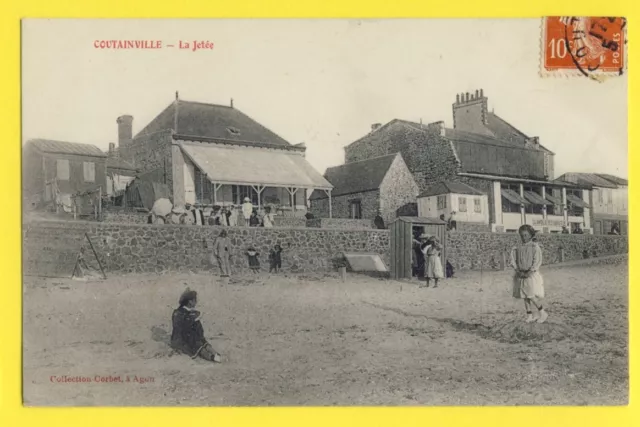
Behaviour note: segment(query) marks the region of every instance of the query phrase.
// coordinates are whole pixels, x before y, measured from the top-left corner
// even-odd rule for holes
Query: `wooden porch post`
[[[547,205],[543,205],[542,208],[543,216],[543,218],[546,222],[547,218]],[[543,184],[542,189],[542,197],[546,202],[546,188]]]
[[[524,203],[523,205],[522,203],[520,208],[521,210],[521,223],[522,225],[526,224],[525,207]],[[524,198],[524,190],[523,185],[524,184],[520,183],[519,188],[519,193],[521,198]]]
[[[261,207],[261,194],[265,187],[266,186],[259,186],[261,185],[253,186],[253,185],[251,186],[258,195],[258,209],[262,208]]]
[[[567,198],[566,189],[564,186],[562,189],[562,195],[563,215],[563,219],[566,227],[569,225],[568,220],[568,209]]]
[[[329,205],[329,218],[332,218],[332,205],[331,190],[324,190],[327,195],[328,195]]]
[[[296,210],[295,201],[294,197],[298,190],[298,188],[294,188],[292,187],[290,188],[288,187],[286,188],[290,195],[290,204],[292,208],[292,212],[294,212]]]

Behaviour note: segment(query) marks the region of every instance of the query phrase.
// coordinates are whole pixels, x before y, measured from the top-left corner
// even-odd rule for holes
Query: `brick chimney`
[[[108,153],[109,157],[114,157],[115,155],[116,147],[115,143],[111,142],[109,144],[109,148]]]
[[[371,132],[373,132],[380,128],[381,127],[381,123],[375,123],[371,125]]]
[[[133,116],[129,115],[124,115],[117,118],[118,130],[118,144],[119,148],[127,147],[132,141],[133,136],[132,133],[132,126]]]
[[[483,89],[479,89],[472,93],[467,92],[456,95],[456,101],[452,104],[453,114],[453,119],[454,129],[482,134],[489,135],[493,135],[486,126],[488,123],[488,100],[483,93]]]

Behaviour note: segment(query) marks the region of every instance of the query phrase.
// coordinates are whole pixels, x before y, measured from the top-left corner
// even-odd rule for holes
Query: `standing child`
[[[249,248],[246,254],[247,254],[249,263],[249,266],[253,273],[258,274],[258,273],[260,269],[259,254],[253,247],[249,247]]]
[[[276,275],[281,267],[281,256],[282,250],[281,246],[278,244],[270,251],[269,258],[270,264],[270,268],[269,272],[275,271]]]
[[[531,309],[532,304],[537,308],[539,315],[537,322],[541,323],[545,322],[548,316],[539,299],[544,298],[544,294],[543,279],[538,270],[542,263],[542,251],[535,238],[535,231],[531,225],[522,225],[518,230],[522,243],[511,251],[511,265],[515,272],[513,283],[513,297],[519,299],[524,299],[524,303],[527,315],[526,322],[529,323],[537,320],[533,316]]]
[[[242,213],[245,225],[245,226],[249,226],[250,224],[250,218],[252,214],[253,210],[253,205],[251,201],[248,197],[244,197],[244,202],[242,205]]]
[[[431,279],[434,279],[434,288],[438,288],[438,280],[444,278],[442,263],[440,256],[441,246],[438,239],[436,237],[432,237],[422,249],[422,251],[425,257],[425,267],[426,287],[429,287]]]

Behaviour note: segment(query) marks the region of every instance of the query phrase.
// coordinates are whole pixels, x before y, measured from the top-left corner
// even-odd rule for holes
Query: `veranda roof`
[[[552,203],[551,203],[546,200],[540,195],[534,192],[530,191],[525,191],[524,194],[525,199],[535,205],[552,205]]]
[[[589,208],[589,205],[583,200],[579,198],[573,194],[567,194],[567,200],[575,206],[583,208]]]
[[[530,205],[530,202],[525,199],[518,194],[514,191],[509,189],[502,189],[501,192],[502,196],[512,203],[519,205]]]
[[[207,179],[212,182],[221,184],[254,185],[277,187],[310,188],[317,189],[330,190],[334,187],[318,172],[310,165],[302,155],[282,150],[275,150],[263,148],[228,146],[200,143],[193,143],[179,142],[180,147],[187,157],[203,172],[207,174]]]
[[[563,203],[562,204],[562,199],[553,195],[549,194],[546,194],[546,199],[553,203],[555,205],[561,206]]]

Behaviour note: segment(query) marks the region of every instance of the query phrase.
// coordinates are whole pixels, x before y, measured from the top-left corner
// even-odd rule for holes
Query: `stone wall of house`
[[[374,228],[373,221],[372,219],[359,219],[337,218],[314,218],[306,221],[306,226],[312,228],[339,229],[370,229]]]
[[[381,214],[386,225],[396,218],[396,211],[409,203],[416,203],[418,192],[418,187],[411,173],[407,167],[402,157],[398,156],[393,162],[380,186],[380,204]]]
[[[161,225],[100,223],[61,221],[41,221],[24,224],[23,237],[25,251],[25,274],[37,275],[47,273],[39,270],[38,261],[43,249],[55,253],[58,242],[66,242],[65,246],[82,245],[84,233],[88,233],[108,274],[119,273],[144,272],[158,273],[167,271],[186,272],[186,271],[219,273],[218,265],[211,262],[212,246],[223,227],[203,227],[180,225]],[[298,273],[322,271],[334,271],[333,260],[343,252],[364,252],[379,253],[388,264],[389,230],[344,230],[309,228],[304,229],[225,227],[228,232],[233,272],[243,272],[248,270],[246,251],[251,245],[258,251],[263,270],[268,270],[268,252],[276,243],[283,247],[283,271]],[[76,236],[71,243],[64,241],[70,235]],[[92,256],[86,255],[91,266]],[[73,249],[66,248],[72,257]],[[91,253],[87,246],[87,254]]]
[[[166,178],[166,183],[171,191],[173,187],[172,166],[172,154],[171,150],[172,142],[172,131],[171,129],[137,136],[131,143],[119,149],[121,158],[133,164],[140,172],[140,174],[150,174],[154,176]]]
[[[301,228],[306,227],[307,220],[304,216],[300,217],[290,216],[278,215],[274,217],[274,227],[293,228]]]
[[[332,218],[351,218],[351,209],[350,205],[352,200],[359,200],[361,204],[362,219],[371,219],[375,218],[380,205],[378,190],[349,194],[332,197]],[[329,202],[327,197],[320,199],[311,199],[311,211],[315,218],[329,218]]]
[[[453,179],[461,168],[451,142],[443,138],[441,134],[443,124],[439,122],[427,125],[421,130],[400,121],[387,125],[386,129],[375,131],[357,141],[345,148],[345,162],[354,162],[382,155],[400,152],[409,169],[413,175],[420,192],[436,182]]]
[[[149,213],[145,210],[141,210],[133,208],[121,208],[111,207],[102,211],[102,221],[112,223],[139,224],[147,224]]]
[[[483,269],[499,268],[503,258],[503,254],[509,254],[512,248],[519,243],[519,236],[515,233],[461,232],[448,233],[447,242],[447,260],[457,269],[465,270],[470,269]],[[556,234],[542,234],[537,237],[543,253],[543,264],[553,264],[561,262],[561,249],[564,249],[564,261],[578,260],[585,258],[585,252],[590,257],[596,257],[608,255],[628,253],[628,240],[623,236],[568,235]]]

